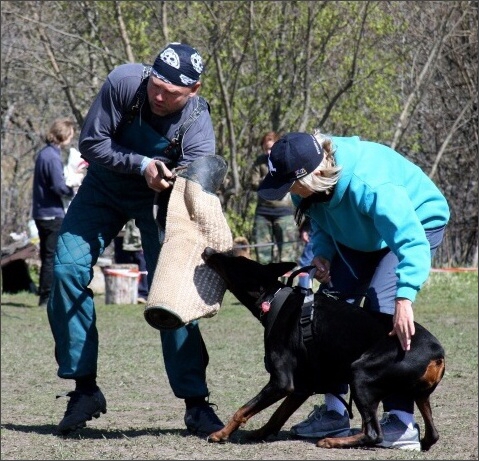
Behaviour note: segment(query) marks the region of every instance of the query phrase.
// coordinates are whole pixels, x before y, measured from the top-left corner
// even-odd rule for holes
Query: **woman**
[[[276,142],[270,154],[269,173],[259,187],[258,194],[264,199],[277,200],[290,191],[296,208],[296,218],[299,223],[304,214],[310,217],[312,226],[313,264],[317,267],[316,278],[323,284],[331,284],[336,291],[348,296],[351,303],[357,303],[366,298],[365,308],[394,315],[392,335],[396,335],[403,349],[409,351],[411,338],[414,333],[414,316],[412,306],[417,294],[429,275],[432,257],[440,244],[450,215],[448,204],[439,190],[420,168],[387,146],[362,140],[358,137],[330,137],[317,132],[313,135],[306,133],[289,133]],[[419,433],[414,417],[414,401],[394,394],[383,401],[385,413],[381,421],[385,440],[379,446],[416,450],[420,450]],[[349,389],[344,385],[325,394],[325,405],[315,407],[307,419],[292,428],[293,433],[301,437],[342,436],[349,431],[349,419],[345,406],[332,393],[345,395]]]
[[[74,136],[74,122],[68,118],[59,118],[52,123],[45,138],[46,145],[39,151],[36,159],[33,180],[33,193],[32,216],[37,226],[40,243],[40,253],[41,265],[39,283],[39,306],[46,307],[50,294],[53,278],[54,255],[60,228],[65,215],[64,200],[73,198],[74,189],[66,184],[64,174],[64,167],[61,150],[70,144]]]

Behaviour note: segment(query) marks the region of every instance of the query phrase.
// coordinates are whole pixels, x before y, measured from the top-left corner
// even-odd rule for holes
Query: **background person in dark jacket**
[[[294,218],[294,209],[289,192],[279,200],[266,200],[258,196],[257,206],[255,212],[253,230],[253,237],[255,245],[256,260],[263,264],[282,261],[294,261],[298,260],[299,250],[298,233]],[[261,182],[268,173],[268,159],[273,145],[279,138],[279,134],[274,131],[268,131],[262,138],[260,143],[263,153],[257,158],[253,168],[251,185],[253,190],[257,190]]]
[[[53,277],[53,266],[55,250],[59,232],[65,213],[63,199],[73,197],[74,189],[66,185],[64,175],[64,166],[61,149],[69,145],[73,138],[75,133],[73,121],[67,118],[59,118],[53,122],[45,138],[46,145],[38,153],[35,164],[33,183],[33,196],[32,215],[38,230],[40,245],[40,254],[41,264],[39,284],[39,306],[46,306],[50,293]]]

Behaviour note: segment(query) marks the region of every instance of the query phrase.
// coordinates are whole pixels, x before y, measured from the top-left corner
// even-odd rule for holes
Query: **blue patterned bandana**
[[[151,71],[152,75],[162,80],[167,83],[184,87],[191,87],[200,80],[200,76],[203,70],[203,62],[201,57],[197,50],[188,45],[175,42],[166,46],[158,55],[154,63]]]

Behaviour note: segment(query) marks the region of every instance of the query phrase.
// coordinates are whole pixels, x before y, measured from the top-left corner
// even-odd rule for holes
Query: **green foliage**
[[[478,99],[473,76],[477,74],[477,11],[473,2],[455,1],[450,2],[266,1],[222,1],[116,2],[96,1],[2,2],[2,109],[5,116],[2,131],[2,243],[8,242],[9,232],[25,229],[31,206],[31,173],[35,154],[41,144],[41,133],[56,116],[73,116],[81,129],[84,117],[108,73],[116,66],[129,61],[128,44],[136,62],[152,63],[159,49],[171,40],[187,42],[199,49],[205,61],[201,92],[210,102],[217,141],[217,153],[227,159],[230,167],[224,193],[235,195],[224,200],[225,208],[235,233],[248,231],[239,218],[250,219],[255,196],[250,189],[251,170],[262,134],[272,129],[281,132],[319,129],[337,135],[356,135],[390,145],[406,102],[435,44],[442,40],[443,54],[434,61],[435,71],[427,87],[415,99],[397,149],[416,160],[421,167],[430,168],[456,119],[458,123],[436,174],[447,195],[455,222],[461,222],[449,241],[447,261],[461,264],[472,261],[478,244],[465,249],[458,242],[477,242],[477,181],[474,175],[477,150],[473,101]],[[470,109],[462,120],[457,118],[461,110],[470,103]]]
[[[230,207],[225,213],[227,221],[232,233],[233,237],[244,236],[251,242],[252,236],[252,230],[256,205],[254,202],[250,202],[245,214],[240,214],[236,212]]]

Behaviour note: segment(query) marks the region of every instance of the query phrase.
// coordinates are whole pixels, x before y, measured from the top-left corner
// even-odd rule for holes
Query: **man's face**
[[[147,87],[148,99],[152,113],[159,116],[165,116],[180,111],[186,104],[189,98],[195,96],[198,91],[201,84],[199,82],[191,87],[185,87],[169,84],[158,78],[151,75]]]

